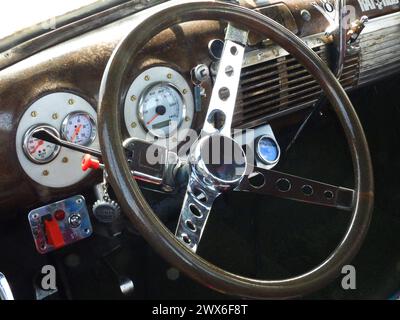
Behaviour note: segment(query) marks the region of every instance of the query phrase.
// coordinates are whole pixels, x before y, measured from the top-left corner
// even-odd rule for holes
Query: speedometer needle
[[[80,124],[75,130],[71,139],[73,143],[74,141],[75,143],[75,140],[81,129],[82,125]]]
[[[151,124],[159,115],[158,113],[154,115],[147,123],[147,125]]]
[[[31,153],[30,151],[30,154],[34,154],[41,145],[43,145],[44,141],[45,140],[40,140],[37,144],[32,151]]]

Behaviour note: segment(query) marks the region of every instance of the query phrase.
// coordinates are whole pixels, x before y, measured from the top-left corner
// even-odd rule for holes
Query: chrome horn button
[[[220,134],[213,134],[200,139],[195,148],[190,159],[190,166],[192,173],[196,175],[199,181],[206,187],[220,192],[232,189],[237,186],[245,174],[247,167],[247,163],[245,154],[241,146],[231,138]]]

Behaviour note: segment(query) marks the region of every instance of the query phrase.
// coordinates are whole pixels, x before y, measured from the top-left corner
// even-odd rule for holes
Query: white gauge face
[[[168,137],[179,128],[185,115],[185,107],[183,98],[180,92],[172,85],[168,83],[159,83],[152,86],[142,95],[138,111],[138,115],[144,128],[153,135],[159,137]]]
[[[25,134],[23,142],[23,149],[28,159],[35,163],[42,164],[48,163],[54,159],[58,154],[60,150],[60,147],[51,143],[33,137],[32,135],[39,129],[44,128],[50,131],[57,136],[59,136],[58,132],[55,128],[48,126],[44,125],[40,125],[33,128],[30,128]]]
[[[64,120],[62,124],[62,137],[66,140],[73,143],[86,146],[91,144],[94,140],[97,132],[95,122],[93,118],[89,114],[85,112],[75,112],[68,115]]]

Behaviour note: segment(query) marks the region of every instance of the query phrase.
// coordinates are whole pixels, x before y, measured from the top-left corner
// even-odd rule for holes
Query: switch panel
[[[32,210],[28,216],[29,222],[37,251],[42,254],[47,253],[86,238],[92,234],[92,227],[85,200],[83,196],[79,195],[63,200]]]

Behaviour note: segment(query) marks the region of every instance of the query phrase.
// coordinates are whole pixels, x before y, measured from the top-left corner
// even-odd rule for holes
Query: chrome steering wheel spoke
[[[225,43],[219,65],[217,74],[212,93],[208,110],[203,128],[203,134],[208,134],[219,133],[229,137],[231,136],[231,127],[238,91],[242,66],[248,35],[248,31],[238,29],[230,24],[228,24],[225,39]]]
[[[191,155],[190,176],[175,235],[179,239],[194,252],[196,252],[207,222],[214,201],[221,193],[236,187],[245,174],[247,164],[243,149],[231,137],[231,126],[237,97],[244,54],[248,36],[248,32],[228,24],[225,39],[225,43],[210,101],[210,103],[201,135]]]
[[[213,204],[216,198],[222,193],[235,188],[239,183],[245,174],[247,167],[246,155],[240,145],[231,138],[220,134],[214,134],[212,135],[207,135],[198,141],[189,159],[190,176],[175,236],[183,242],[187,247],[196,252],[207,222]]]
[[[201,239],[213,204],[215,200],[221,193],[221,192],[203,186],[205,185],[200,181],[196,174],[192,172],[189,180],[189,184],[185,196],[175,234],[177,238],[178,238],[194,252],[196,252]]]
[[[333,207],[351,212],[354,206],[354,190],[342,187],[332,185],[300,177],[280,172],[257,167],[252,167],[248,166],[248,170],[249,174],[244,177],[235,191],[241,191],[252,192],[260,194],[270,195],[291,200],[329,207]]]

